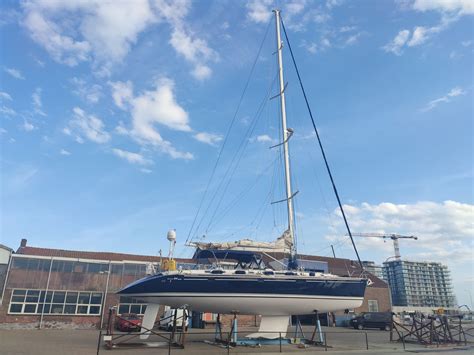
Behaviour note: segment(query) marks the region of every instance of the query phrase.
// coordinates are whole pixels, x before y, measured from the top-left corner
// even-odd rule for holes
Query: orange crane
[[[373,237],[393,240],[394,249],[395,253],[395,259],[399,260],[401,258],[400,251],[399,243],[398,239],[412,239],[416,240],[419,238],[415,236],[408,236],[396,234],[390,234],[368,233],[352,233],[353,236],[364,237]]]

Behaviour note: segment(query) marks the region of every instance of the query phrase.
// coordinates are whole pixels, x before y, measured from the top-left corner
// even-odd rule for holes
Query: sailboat
[[[276,27],[277,50],[279,69],[279,81],[282,127],[282,141],[284,157],[288,227],[277,246],[288,246],[290,251],[288,266],[287,270],[279,271],[264,269],[246,269],[224,270],[219,268],[206,270],[176,270],[174,260],[166,260],[165,271],[146,277],[128,285],[118,292],[120,295],[132,297],[148,304],[142,324],[153,324],[157,314],[159,305],[166,305],[175,308],[186,307],[194,311],[227,314],[261,315],[262,319],[259,331],[263,333],[271,330],[279,333],[286,334],[289,316],[294,315],[311,314],[315,312],[330,312],[356,308],[362,305],[367,282],[364,278],[343,277],[321,272],[306,272],[297,268],[296,261],[293,202],[295,194],[292,190],[289,151],[289,139],[293,131],[287,128],[282,56],[281,19],[279,10],[274,10]],[[174,234],[167,238],[173,242]],[[244,240],[243,244],[250,244]]]

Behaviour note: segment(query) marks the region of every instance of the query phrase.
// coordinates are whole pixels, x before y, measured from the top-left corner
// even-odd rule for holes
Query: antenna
[[[167,239],[170,243],[169,250],[168,258],[170,261],[173,257],[174,250],[176,242],[176,229],[172,229],[168,231],[167,235]]]

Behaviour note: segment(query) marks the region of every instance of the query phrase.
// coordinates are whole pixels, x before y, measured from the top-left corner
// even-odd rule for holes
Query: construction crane
[[[415,236],[409,236],[394,234],[390,234],[368,233],[352,233],[353,236],[362,237],[373,237],[393,240],[394,249],[395,253],[395,259],[399,260],[401,258],[400,251],[399,243],[398,239],[412,239],[416,240],[419,238]]]

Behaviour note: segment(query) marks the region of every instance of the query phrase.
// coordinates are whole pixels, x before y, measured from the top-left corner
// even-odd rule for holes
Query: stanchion
[[[365,332],[365,336],[366,346],[366,350],[370,349],[369,348],[368,341],[368,336],[367,332]]]
[[[171,346],[173,337],[173,333],[170,333],[170,336],[168,344],[168,355],[172,354],[171,353]]]
[[[324,341],[325,351],[328,351],[327,346],[327,333],[324,333]]]
[[[279,351],[281,354],[282,350],[282,340],[281,331],[279,334]]]
[[[99,335],[97,347],[97,355],[99,355],[100,347],[101,340],[102,336],[102,330],[100,330]]]

